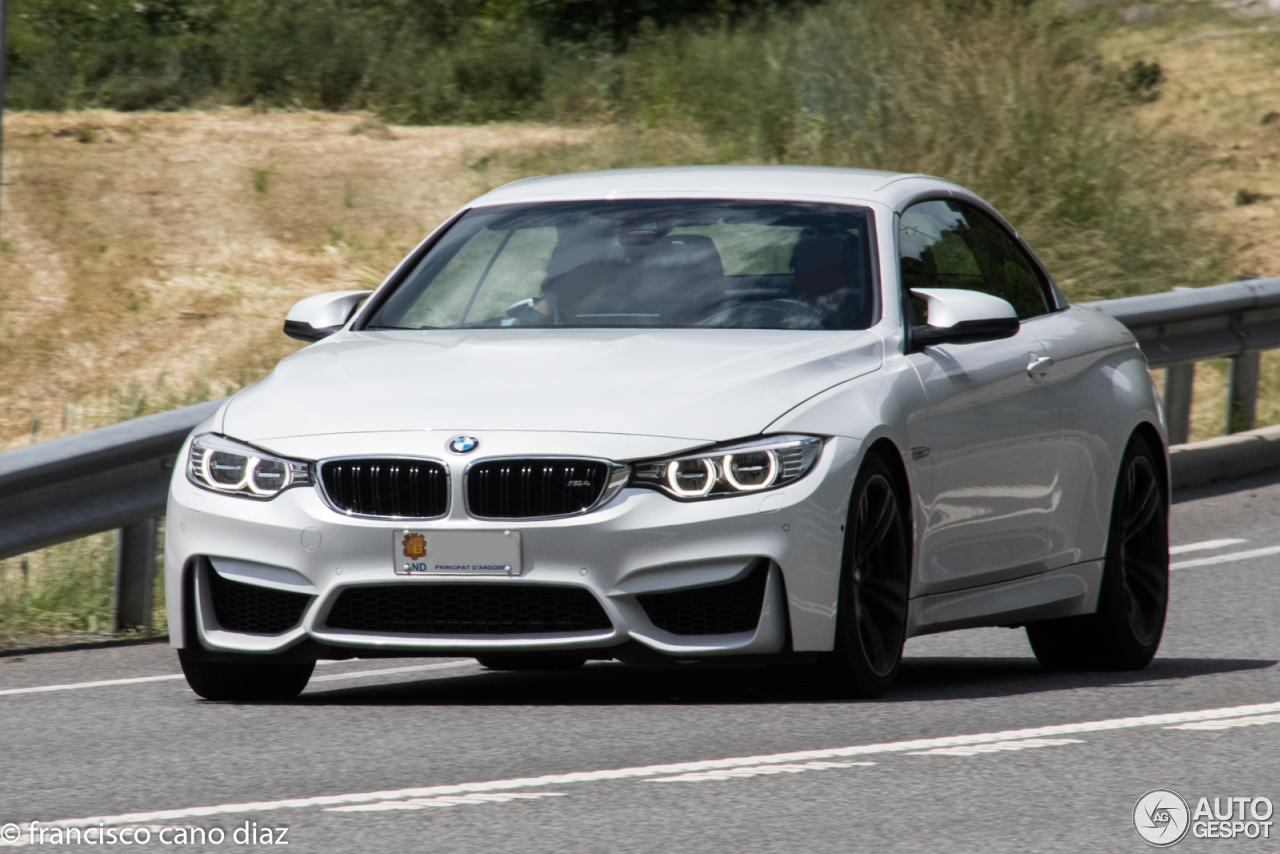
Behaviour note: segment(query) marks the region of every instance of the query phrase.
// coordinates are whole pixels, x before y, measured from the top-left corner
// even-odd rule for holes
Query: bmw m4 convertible
[[[979,626],[1025,626],[1038,660],[1056,669],[1141,669],[1161,641],[1168,590],[1168,470],[1160,399],[1133,336],[1107,315],[1068,303],[1036,256],[1001,215],[974,193],[935,177],[858,170],[790,167],[695,167],[609,171],[520,180],[474,200],[425,239],[374,291],[345,291],[304,298],[287,315],[285,333],[315,343],[284,359],[267,378],[235,394],[186,440],[171,483],[165,565],[171,638],[193,691],[209,699],[281,699],[299,693],[318,659],[420,656],[473,657],[492,669],[569,669],[587,661],[792,663],[808,667],[844,695],[876,697],[894,682],[908,637]]]

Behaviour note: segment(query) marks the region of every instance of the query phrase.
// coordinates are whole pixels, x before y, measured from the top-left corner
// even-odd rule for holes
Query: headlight
[[[744,494],[778,488],[798,480],[810,470],[820,454],[823,443],[822,438],[799,435],[781,435],[721,446],[692,454],[661,460],[641,462],[634,465],[630,485],[658,489],[673,497],[686,500]]]
[[[192,440],[187,471],[188,479],[197,486],[213,491],[263,500],[268,500],[291,486],[312,485],[310,463],[281,458],[215,434],[204,434]]]

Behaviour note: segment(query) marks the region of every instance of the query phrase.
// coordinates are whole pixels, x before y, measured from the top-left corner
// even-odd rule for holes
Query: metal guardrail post
[[[1229,389],[1226,416],[1225,433],[1230,434],[1251,430],[1255,427],[1256,413],[1257,391],[1260,369],[1260,353],[1255,351],[1237,356],[1232,358],[1230,364]]]
[[[119,529],[116,564],[115,608],[115,631],[129,628],[141,629],[149,635],[152,626],[153,592],[156,564],[157,534],[157,519],[151,518]]]
[[[1195,368],[1195,362],[1186,362],[1169,366],[1166,370],[1163,394],[1169,444],[1174,445],[1185,444],[1189,438]]]

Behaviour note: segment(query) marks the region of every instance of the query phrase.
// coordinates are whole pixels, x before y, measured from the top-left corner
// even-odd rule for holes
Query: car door
[[[996,295],[1011,303],[1022,321],[1018,333],[1004,339],[927,346],[909,356],[927,394],[930,443],[926,460],[931,470],[918,498],[920,558],[915,590],[919,594],[938,593],[1036,574],[1065,563],[1066,541],[1059,512],[1062,497],[1060,412],[1055,395],[1043,378],[1052,365],[1037,329],[1039,319],[1049,314],[1049,301],[1034,270],[1014,241],[992,220],[974,206],[950,199],[920,202],[904,211],[898,223],[900,268],[904,288],[961,288]],[[916,313],[925,310],[922,300],[911,300]]]
[[[1064,499],[1061,509],[1066,517],[1075,520],[1073,555],[1074,563],[1103,558],[1110,526],[1110,511],[1117,469],[1130,435],[1132,414],[1156,396],[1145,362],[1124,327],[1090,309],[1071,307],[1046,317],[1037,324],[1037,331],[1054,363],[1045,383],[1053,390],[1062,414],[1063,432],[1062,444]]]

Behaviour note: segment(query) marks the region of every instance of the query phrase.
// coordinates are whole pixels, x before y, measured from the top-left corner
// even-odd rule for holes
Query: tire
[[[477,657],[477,661],[489,670],[502,671],[566,671],[578,669],[586,663],[586,657],[543,655],[500,654]]]
[[[842,695],[864,698],[880,697],[893,683],[899,672],[905,640],[910,571],[909,527],[905,507],[892,471],[882,457],[869,453],[856,479],[851,497],[841,567],[835,646],[825,665],[836,688]]]
[[[1160,461],[1142,436],[1133,436],[1122,460],[1113,503],[1103,576],[1096,613],[1028,624],[1027,634],[1038,661],[1048,669],[1062,671],[1123,671],[1143,669],[1154,658],[1162,637],[1168,601],[1168,539],[1167,518],[1168,498]]]
[[[315,663],[230,663],[203,661],[192,657],[185,648],[178,650],[180,663],[188,684],[195,693],[208,700],[253,701],[284,701],[296,698],[306,686],[315,667]]]

